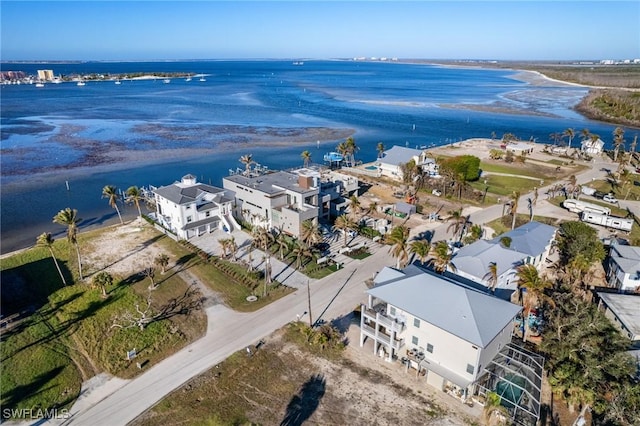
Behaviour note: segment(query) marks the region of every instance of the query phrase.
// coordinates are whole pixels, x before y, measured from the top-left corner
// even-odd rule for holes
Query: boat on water
[[[44,87],[45,86],[44,83],[39,83],[41,82],[37,83],[36,82],[35,87],[40,88]]]
[[[343,155],[337,152],[332,152],[325,154],[323,158],[325,162],[334,163],[338,163],[342,162],[344,158]]]
[[[304,65],[304,62],[302,61],[295,61],[294,60],[293,65],[300,66]]]
[[[192,80],[191,77],[188,77],[184,80],[187,82],[191,81]]]
[[[121,81],[120,80],[116,80],[115,83],[116,85],[120,85],[121,83]]]
[[[85,86],[85,82],[83,81],[78,81],[77,84],[77,86]]]
[[[203,77],[202,77],[198,80],[201,82],[205,82],[207,80]]]
[[[170,83],[170,79],[165,79],[164,78],[163,83],[166,84]]]

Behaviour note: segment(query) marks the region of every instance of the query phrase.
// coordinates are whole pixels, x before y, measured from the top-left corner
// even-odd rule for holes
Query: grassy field
[[[257,302],[247,302],[246,297],[252,294],[262,295],[262,287],[248,286],[220,268],[148,226],[140,246],[154,246],[177,261],[162,275],[159,270],[154,278],[158,288],[149,292],[150,280],[137,269],[121,276],[114,275],[113,284],[106,289],[108,297],[103,297],[100,289],[90,287],[91,276],[98,268],[86,263],[90,252],[114,231],[110,228],[79,234],[79,243],[84,255],[85,283],[78,283],[75,251],[70,251],[66,239],[56,241],[53,248],[68,285],[64,287],[48,250],[41,248],[28,249],[0,260],[3,316],[22,315],[3,330],[0,351],[2,366],[0,385],[3,408],[43,409],[68,407],[77,397],[83,381],[102,371],[124,378],[130,378],[180,349],[206,332],[206,316],[201,309],[202,295],[199,289],[190,282],[185,282],[185,277],[194,276],[211,288],[224,303],[236,310],[253,311],[291,292],[289,288],[275,284],[269,288],[268,297],[259,297]],[[143,328],[115,326],[128,324],[127,317],[141,317],[136,312],[136,305],[149,317],[157,317]],[[126,352],[135,348],[138,354],[135,361],[126,361]],[[218,260],[244,273],[247,269],[240,265]]]

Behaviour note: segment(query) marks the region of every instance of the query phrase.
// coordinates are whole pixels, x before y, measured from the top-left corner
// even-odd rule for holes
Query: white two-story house
[[[155,219],[159,224],[173,232],[181,239],[187,239],[220,229],[230,232],[237,225],[232,217],[233,198],[223,189],[197,182],[196,176],[187,174],[178,182],[157,188],[151,188],[154,195],[156,207]]]
[[[368,290],[368,303],[361,306],[361,323],[360,346],[368,339],[372,339],[374,353],[385,356],[388,361],[401,357],[406,364],[417,369],[419,373],[426,376],[426,382],[437,388],[456,387],[464,396],[472,394],[473,386],[489,364],[503,347],[510,343],[514,326],[514,319],[520,311],[521,307],[456,282],[440,275],[410,265],[402,271],[386,267],[374,278],[374,287]]]

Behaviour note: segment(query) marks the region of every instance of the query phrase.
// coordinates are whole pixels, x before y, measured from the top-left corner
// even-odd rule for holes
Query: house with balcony
[[[508,299],[518,286],[517,269],[520,265],[531,264],[540,270],[549,254],[557,231],[555,227],[534,221],[532,221],[490,240],[480,240],[459,249],[453,256],[452,261],[453,267],[448,270],[448,275],[456,275],[488,288],[492,285],[491,264],[495,263],[497,272],[497,281],[494,287],[497,296]]]
[[[246,174],[238,173],[223,178],[223,186],[235,200],[234,213],[237,218],[241,218],[251,224],[278,229],[292,236],[299,237],[301,232],[301,224],[307,220],[317,220],[319,214],[320,192],[319,174],[310,169],[301,169],[297,172],[281,171]]]
[[[439,175],[438,170],[438,166],[433,158],[427,157],[427,150],[422,150],[409,148],[395,145],[391,149],[384,151],[376,163],[380,174],[393,179],[403,181],[402,165],[407,163],[413,159],[416,165],[425,175],[433,177]]]
[[[368,339],[372,339],[374,353],[381,354],[389,361],[402,356],[407,368],[412,367],[425,377],[427,383],[442,390],[448,387],[454,387],[466,396],[473,393],[473,385],[501,349],[511,342],[515,318],[523,308],[411,264],[402,271],[386,267],[374,278],[374,286],[368,290],[368,303],[361,306],[361,323],[360,346]]]
[[[625,292],[635,292],[640,291],[640,246],[628,246],[614,243],[611,247],[607,264],[607,277],[609,285]]]
[[[195,176],[187,173],[180,181],[166,186],[150,188],[156,205],[156,211],[153,217],[157,223],[176,234],[179,239],[187,239],[219,229],[229,232],[238,226],[232,216],[233,197],[226,190],[206,184],[198,183]]]

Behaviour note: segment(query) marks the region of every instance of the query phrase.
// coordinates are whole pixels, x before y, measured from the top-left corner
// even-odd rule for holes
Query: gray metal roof
[[[406,163],[409,161],[415,156],[419,157],[423,152],[423,150],[408,148],[395,145],[390,149],[383,152],[382,157],[378,160],[382,163],[390,164],[396,166],[402,163]]]
[[[377,284],[367,292],[371,295],[460,338],[484,348],[510,323],[522,308],[514,304],[480,292],[435,274],[423,270],[411,264],[402,271],[395,271],[390,268],[384,268],[373,281]]]
[[[179,205],[191,203],[195,201],[197,197],[203,193],[207,193],[219,195],[218,199],[223,200],[224,189],[204,184],[198,183],[192,186],[185,186],[180,183],[174,183],[174,184],[156,188],[153,192],[170,201]]]
[[[317,191],[317,188],[304,188],[299,185],[298,180],[298,174],[282,171],[268,173],[257,176],[246,176],[239,174],[224,177],[223,179],[245,186],[248,188],[252,188],[267,194],[276,194],[283,191],[284,189],[303,194],[310,191]]]
[[[628,330],[635,336],[635,339],[640,339],[640,295],[624,294],[598,292],[597,296],[604,302],[620,321],[624,326]]]
[[[469,274],[480,279],[485,279],[489,271],[489,266],[492,262],[496,263],[498,277],[505,272],[522,264],[525,257],[522,253],[512,250],[506,248],[499,243],[485,240],[480,240],[472,244],[463,247],[458,250],[452,259],[452,262],[458,270]]]
[[[535,221],[531,221],[515,229],[501,235],[489,241],[499,244],[501,239],[505,237],[511,238],[511,243],[508,249],[522,253],[534,257],[539,255],[544,252],[546,248],[554,238],[557,228]]]
[[[636,246],[628,246],[616,244],[611,246],[610,257],[620,268],[625,274],[638,274],[640,277],[640,247]]]

